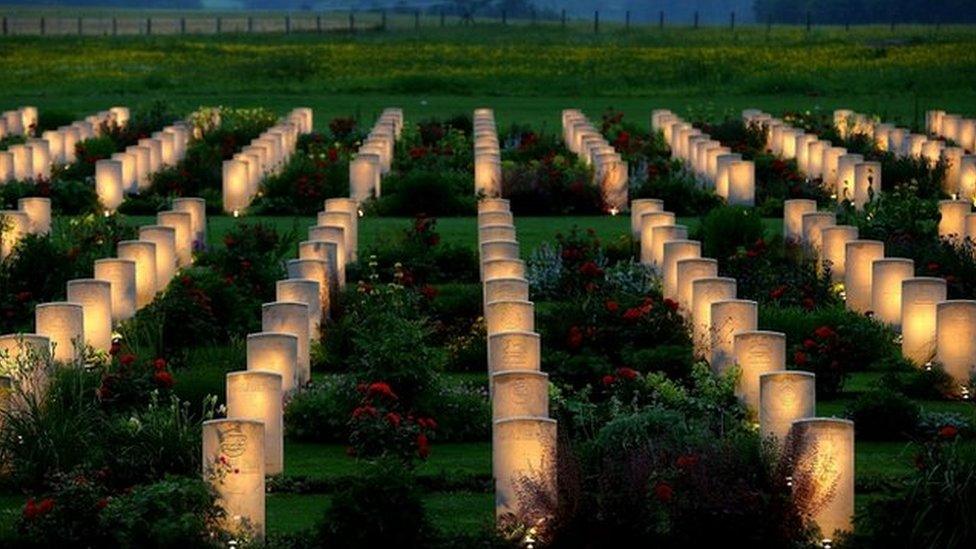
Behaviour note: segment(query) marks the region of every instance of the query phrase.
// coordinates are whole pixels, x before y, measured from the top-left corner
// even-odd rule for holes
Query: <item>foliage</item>
[[[385,240],[383,244],[367,250],[367,254],[375,259],[376,269],[382,280],[392,280],[398,271],[402,274],[399,282],[405,286],[421,288],[429,284],[447,282],[475,282],[478,277],[477,253],[468,247],[443,242],[437,230],[437,219],[421,214],[415,217],[413,223],[396,238]]]
[[[901,439],[911,436],[918,426],[920,415],[920,406],[904,395],[887,389],[871,390],[862,394],[853,402],[849,404],[845,411],[845,416],[854,421],[857,438],[863,440],[884,440]]]
[[[734,255],[742,249],[762,241],[764,237],[764,227],[762,219],[754,209],[740,206],[727,206],[713,209],[705,215],[700,226],[700,235],[703,247],[702,252],[703,257],[717,258],[721,261]]]
[[[411,474],[405,474],[397,462],[379,462],[363,465],[362,475],[355,479],[350,486],[334,496],[332,504],[318,526],[318,539],[320,544],[330,547],[352,548],[385,546],[391,544],[407,548],[423,547],[432,534],[431,529],[416,482]]]
[[[736,249],[733,255],[719,258],[719,275],[736,279],[737,294],[740,298],[755,300],[761,304],[782,307],[799,307],[807,311],[834,306],[839,303],[838,295],[833,291],[828,271],[818,272],[815,262],[800,253],[799,249],[776,237],[770,242],[759,239],[743,248]]]
[[[176,477],[168,476],[154,483],[136,487],[130,492],[110,499],[101,512],[100,525],[118,546],[133,547],[161,548],[178,546],[193,549],[218,546],[210,536],[216,528],[215,524],[221,513],[210,487],[201,479],[189,477]]]
[[[360,394],[360,403],[352,412],[349,422],[349,430],[350,454],[360,459],[373,460],[387,459],[397,461],[408,467],[412,466],[417,458],[424,460],[430,455],[430,437],[436,429],[437,424],[435,420],[406,413],[400,404],[399,398],[386,382],[358,383],[357,390]]]
[[[28,499],[18,520],[17,529],[23,544],[29,547],[49,547],[75,544],[93,547],[108,544],[109,532],[99,527],[99,515],[108,503],[108,492],[98,483],[97,478],[81,469],[56,475],[43,497],[32,497]]]
[[[11,181],[4,184],[0,189],[0,200],[12,209],[16,208],[19,199],[29,197],[42,197],[51,199],[52,214],[79,215],[97,213],[100,209],[94,186],[87,181],[54,179],[39,179],[32,181]]]
[[[954,430],[946,429],[936,438],[924,446],[915,457],[916,467],[906,485],[870,501],[855,518],[855,533],[842,546],[874,548],[910,548],[967,547],[976,542],[976,529],[970,518],[970,512],[976,500],[976,458],[971,449],[955,442],[956,436]]]
[[[638,182],[638,186],[632,198],[655,198],[663,200],[665,210],[674,212],[678,216],[702,215],[723,203],[722,199],[712,191],[703,189],[691,173],[684,170],[681,164],[676,161],[670,161],[657,164],[649,164],[647,168],[647,178],[642,182]]]
[[[263,180],[261,192],[249,208],[249,212],[264,214],[296,214],[313,215],[320,210],[325,199],[330,198],[348,196],[349,190],[349,176],[348,163],[353,150],[341,142],[329,140],[328,136],[316,133],[309,136],[303,136],[297,151],[279,173],[268,176]]]
[[[521,163],[504,162],[501,194],[511,201],[511,209],[515,215],[579,215],[603,213],[602,200],[599,188],[591,182],[592,176],[590,169],[561,146],[549,141],[550,145],[547,150],[540,151],[533,149],[538,156]]]
[[[447,216],[473,214],[476,208],[470,174],[466,172],[438,169],[434,167],[419,166],[408,171],[392,172],[383,179],[381,197],[368,206],[366,210],[384,216],[400,216],[433,215]]]

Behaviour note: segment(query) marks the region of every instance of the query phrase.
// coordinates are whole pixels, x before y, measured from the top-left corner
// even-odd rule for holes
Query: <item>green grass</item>
[[[355,473],[357,466],[356,460],[347,456],[343,445],[306,443],[287,441],[285,447],[285,476],[301,476],[316,480],[328,479]],[[487,475],[491,473],[490,443],[486,442],[435,444],[435,449],[428,460],[418,466],[417,473],[423,475]]]
[[[918,122],[924,109],[938,107],[972,114],[976,95],[968,77],[976,66],[976,35],[969,27],[900,27],[892,33],[887,27],[819,28],[810,33],[795,27],[744,27],[731,34],[724,28],[637,29],[593,35],[581,26],[565,30],[549,26],[484,26],[335,34],[108,37],[0,37],[0,72],[8,76],[0,82],[0,104],[25,104],[82,115],[119,103],[135,107],[161,98],[185,113],[202,104],[270,107],[282,112],[299,104],[314,108],[319,129],[335,116],[359,115],[370,121],[384,106],[403,106],[408,120],[468,112],[479,106],[492,106],[502,127],[521,122],[557,130],[560,108],[579,107],[596,116],[609,106],[623,111],[628,119],[646,126],[652,108],[667,107],[686,115],[701,114],[712,118],[750,106],[770,111],[847,108],[876,112],[905,123]]]

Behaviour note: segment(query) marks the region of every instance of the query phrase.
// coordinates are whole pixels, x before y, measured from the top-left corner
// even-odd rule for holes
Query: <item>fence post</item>
[[[735,13],[733,10],[730,14],[730,30],[734,32],[735,26]]]
[[[808,10],[806,13],[806,29],[808,33],[811,29],[811,22],[812,24],[811,17],[811,12]]]
[[[699,26],[699,12],[696,10],[694,13],[694,21],[693,28],[698,30]]]
[[[566,10],[562,8],[561,13],[561,25],[564,29],[566,26],[566,21],[567,23],[566,14]]]
[[[151,17],[147,17],[146,23],[147,35],[151,35],[152,33],[152,21]]]
[[[290,34],[291,30],[291,20],[290,15],[286,15],[285,18],[285,32],[286,34]]]
[[[440,18],[440,27],[445,27],[445,12],[443,8],[441,8],[439,16]]]
[[[593,27],[594,29],[594,33],[599,33],[599,11],[595,9],[594,14],[594,23]]]
[[[382,30],[387,30],[387,13],[384,9],[381,13],[381,26]]]
[[[82,17],[78,17],[77,22],[77,32],[79,36],[83,36],[83,19]]]
[[[115,37],[118,33],[118,22],[116,17],[112,17],[112,33]]]
[[[771,29],[773,21],[772,18],[772,14],[769,14],[767,17],[767,31],[768,33]]]
[[[322,27],[322,19],[321,15],[317,15],[316,18],[316,30],[318,33],[322,33],[323,28]]]
[[[534,25],[537,23],[537,14],[536,10],[533,6],[531,9],[531,24]]]
[[[252,34],[253,30],[253,17],[248,16],[247,21],[247,32]]]
[[[222,32],[222,18],[218,16],[217,18],[216,16],[216,34],[221,34]]]
[[[348,18],[349,26],[349,31],[354,33],[355,29],[355,19],[354,12],[350,11]]]
[[[415,18],[415,30],[420,30],[420,11],[421,10],[417,9],[414,14],[415,15],[414,20]]]
[[[8,20],[6,16],[3,16],[2,21],[2,32],[4,36],[8,36]]]
[[[502,19],[502,25],[506,25],[507,23],[507,10],[503,9],[501,13]]]
[[[630,28],[631,13],[628,9],[625,13],[625,30],[629,30]]]
[[[181,17],[180,22],[180,33],[182,34],[186,34],[186,19],[185,17]]]
[[[663,10],[659,12],[659,28],[663,30],[665,22],[665,15]]]
[[[40,33],[41,35],[45,35],[46,31],[46,22],[45,17],[41,17],[40,20]]]
[[[890,25],[890,29],[893,33],[894,32],[896,24],[896,22],[894,18],[892,18]]]

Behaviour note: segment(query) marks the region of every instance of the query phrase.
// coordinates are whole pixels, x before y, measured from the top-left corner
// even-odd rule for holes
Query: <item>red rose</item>
[[[815,348],[817,344],[816,343],[816,342],[811,339],[805,339],[803,343],[804,347],[809,350]]]
[[[627,380],[634,380],[639,376],[638,372],[630,368],[622,367],[617,370],[617,376],[621,378]]]
[[[572,326],[569,331],[567,338],[567,344],[570,349],[578,349],[582,345],[583,341],[583,333],[578,326]]]
[[[622,316],[623,319],[632,322],[638,320],[643,314],[640,308],[629,308]]]
[[[37,511],[39,516],[47,513],[53,510],[55,503],[52,498],[46,498],[39,503],[37,507]]]
[[[367,392],[368,396],[381,396],[395,401],[398,398],[387,383],[383,382],[374,382],[369,385]]]
[[[101,510],[105,508],[108,504],[109,502],[108,498],[101,498],[96,504],[96,509]]]
[[[174,384],[174,380],[171,373],[164,371],[157,371],[154,375],[154,380],[159,387],[167,388],[171,388]]]
[[[773,299],[780,299],[785,293],[787,289],[786,286],[781,285],[770,291],[770,297]]]
[[[420,289],[420,293],[429,301],[433,301],[438,294],[438,290],[432,286],[426,285]]]
[[[834,331],[830,327],[826,326],[822,326],[817,328],[814,332],[815,336],[821,339],[825,339],[830,337],[834,335]]]
[[[801,303],[801,304],[804,309],[809,311],[814,309],[815,305],[815,303],[813,299],[809,298],[804,298]]]
[[[616,312],[619,308],[619,304],[615,301],[611,300],[607,300],[605,304],[606,309],[610,312]]]
[[[388,412],[385,417],[386,421],[396,428],[400,426],[401,420],[400,415],[394,412]]]
[[[656,498],[662,503],[669,503],[673,497],[673,488],[667,482],[659,481],[655,484],[653,491]]]
[[[931,262],[927,264],[927,269],[932,272],[937,272],[940,268],[939,264],[934,262]]]
[[[115,341],[111,344],[110,348],[109,353],[111,356],[115,356],[120,352],[121,348],[121,346],[119,342]]]
[[[938,436],[943,439],[954,439],[958,434],[958,430],[955,426],[951,425],[945,425],[938,430]]]
[[[167,366],[167,361],[163,358],[156,358],[153,363],[153,368],[158,371],[164,370]]]
[[[807,358],[806,354],[801,351],[797,351],[794,355],[794,363],[798,366],[802,366],[806,364]]]
[[[611,386],[616,380],[615,376],[609,375],[605,375],[601,380],[604,386]]]
[[[426,418],[426,428],[430,429],[431,430],[436,430],[438,426],[437,422],[432,418]]]
[[[585,276],[592,277],[594,278],[603,276],[604,272],[595,262],[591,261],[587,261],[580,266],[579,272]]]
[[[135,362],[136,358],[134,355],[130,354],[125,354],[127,355],[123,355],[120,359],[120,363],[125,366],[129,366]]]
[[[33,520],[37,516],[38,512],[35,502],[34,498],[29,498],[25,505],[23,511],[23,515],[25,519],[29,520]]]
[[[663,303],[666,308],[672,312],[676,312],[679,308],[679,303],[676,301],[669,298],[665,298]]]
[[[420,458],[425,459],[429,456],[430,452],[429,445],[429,440],[425,434],[421,433],[417,437],[418,454]]]
[[[368,405],[355,408],[352,413],[352,419],[359,419],[365,417],[375,417],[377,413],[375,408],[371,406]]]
[[[699,460],[698,456],[690,454],[686,454],[678,457],[676,461],[676,466],[680,469],[686,470],[692,468],[698,464]]]

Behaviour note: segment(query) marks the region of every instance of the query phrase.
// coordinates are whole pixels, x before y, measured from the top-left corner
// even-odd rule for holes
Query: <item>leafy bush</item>
[[[555,146],[541,156],[523,163],[504,163],[501,194],[510,200],[512,210],[515,215],[582,215],[603,213],[603,203],[599,187],[591,182],[592,175],[589,169],[578,159],[572,156],[563,148]]]
[[[75,215],[98,213],[100,208],[94,187],[89,181],[67,180],[46,180],[42,179],[31,182],[15,181],[8,182],[0,188],[0,199],[11,209],[16,209],[18,200],[27,197],[43,197],[51,199],[52,214]]]
[[[347,440],[348,434],[348,422],[351,411],[359,400],[359,395],[355,392],[356,382],[352,375],[337,374],[324,377],[321,381],[316,380],[310,388],[297,394],[289,401],[285,410],[285,419],[286,433],[289,440],[324,442],[334,443]]]
[[[93,547],[109,545],[109,532],[100,527],[99,516],[108,503],[108,493],[97,481],[96,476],[80,469],[69,472],[57,474],[53,477],[48,490],[40,497],[32,497],[28,499],[17,522],[18,544],[29,547],[45,547],[66,546],[72,544]]]
[[[763,240],[765,230],[762,219],[754,209],[740,206],[726,206],[711,210],[703,219],[699,230],[703,248],[702,256],[722,259],[730,257],[740,250]]]
[[[478,265],[477,252],[468,247],[443,242],[437,230],[437,219],[424,215],[417,215],[410,226],[397,237],[386,240],[380,245],[370,249],[366,253],[376,265],[372,267],[380,276],[381,280],[391,280],[399,274],[401,278],[397,282],[408,287],[418,287],[428,284],[448,282],[476,282],[478,278]]]
[[[416,548],[425,546],[432,535],[431,526],[428,520],[416,481],[396,463],[380,462],[363,465],[364,472],[347,488],[334,496],[330,507],[318,526],[318,542],[324,546],[347,548],[375,547],[393,544],[399,547]]]
[[[272,214],[295,214],[314,215],[320,210],[325,199],[330,198],[348,196],[349,190],[349,174],[348,163],[352,150],[338,143],[326,142],[325,137],[315,133],[313,141],[305,141],[306,148],[299,148],[280,173],[266,177],[262,184],[262,191],[249,208],[251,213]]]
[[[853,420],[858,438],[864,440],[884,440],[901,439],[909,437],[913,434],[918,424],[920,415],[920,407],[906,396],[890,390],[880,389],[863,393],[845,409],[845,416]]]
[[[368,211],[373,211],[382,216],[415,216],[420,215],[453,216],[473,214],[476,210],[476,198],[473,193],[470,173],[450,170],[444,171],[433,168],[418,167],[409,171],[389,173],[383,180],[381,197],[366,207]]]
[[[210,488],[202,479],[191,477],[174,477],[168,476],[154,483],[135,487],[132,491],[111,499],[101,512],[101,527],[118,546],[127,547],[166,548],[178,546],[190,549],[221,546],[211,537],[216,527],[216,522],[222,513]]]
[[[722,204],[722,199],[713,192],[702,188],[691,174],[682,170],[681,165],[673,162],[660,165],[648,165],[647,179],[639,185],[632,198],[655,198],[663,200],[665,210],[674,212],[678,216],[689,216],[702,215]]]
[[[740,248],[733,255],[719,258],[719,275],[736,278],[737,294],[740,298],[754,300],[761,304],[779,307],[797,307],[808,311],[837,305],[840,299],[832,287],[828,270],[818,273],[816,264],[813,260],[798,253],[798,249],[776,237],[770,242],[759,239],[744,249]]]

